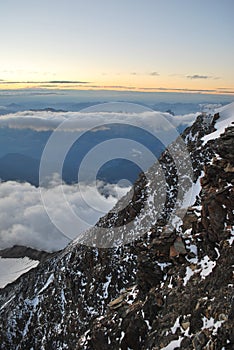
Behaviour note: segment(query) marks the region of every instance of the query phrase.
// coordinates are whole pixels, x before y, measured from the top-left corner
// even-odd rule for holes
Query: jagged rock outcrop
[[[166,223],[175,204],[178,191],[177,180],[179,173],[176,167],[176,159],[170,155],[170,146],[159,159],[167,181],[165,186],[158,186],[154,195],[159,196],[166,190],[166,203],[161,214],[144,234],[132,242],[109,249],[90,247],[73,242],[66,249],[41,263],[38,268],[28,273],[11,285],[0,291],[0,349],[6,350],[67,349],[97,350],[104,349],[173,349],[177,347],[183,349],[232,349],[234,341],[233,326],[233,252],[231,227],[234,223],[232,214],[233,192],[233,128],[229,128],[221,137],[203,144],[202,137],[214,131],[219,115],[207,122],[201,115],[193,126],[185,130],[183,137],[189,150],[194,172],[193,180],[182,176],[183,194],[186,195],[192,183],[197,181],[205,164],[201,195],[174,229]],[[123,201],[130,200],[127,206],[117,214],[109,213],[97,223],[111,232],[114,226],[120,227],[138,216],[152,194],[148,190],[147,181],[154,181],[158,168],[154,165],[146,175],[142,174],[130,194]],[[88,240],[96,235],[95,227],[89,234]],[[175,158],[179,149],[174,142],[173,147]],[[144,221],[150,221],[153,215],[150,211]]]
[[[12,247],[1,250],[0,251],[0,257],[5,258],[20,258],[27,257],[33,260],[36,260],[43,261],[53,255],[53,253],[49,253],[44,251],[40,251],[32,248],[18,245],[15,245]]]

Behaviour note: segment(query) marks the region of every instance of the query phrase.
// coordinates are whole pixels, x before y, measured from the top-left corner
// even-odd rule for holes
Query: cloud
[[[152,76],[159,76],[160,74],[158,72],[154,71],[152,72],[150,72],[149,75]],[[137,75],[141,75],[141,73],[133,72],[132,72],[129,74],[136,76]]]
[[[93,131],[105,130],[109,123],[120,123],[133,125],[153,133],[154,135],[158,132],[171,130],[173,133],[173,128],[179,124],[181,120],[185,120],[187,116],[179,116],[171,118],[171,116],[167,113],[148,110],[145,107],[138,105],[126,103],[108,103],[103,105],[90,107],[87,112],[62,112],[40,111],[27,111],[4,115],[0,119],[0,128],[23,129],[30,129],[36,131],[53,131],[62,123],[64,123],[62,131],[79,133],[94,129]],[[194,121],[197,115],[195,112],[194,114],[188,115],[187,118]],[[166,135],[168,140],[167,143],[172,141],[170,134]]]
[[[199,103],[199,106],[202,111],[202,112],[211,113],[209,114],[214,114],[216,109],[221,108],[222,106],[222,104],[216,103],[208,103],[210,104],[205,103],[201,103],[200,105]]]
[[[19,113],[8,114],[0,117],[0,127],[7,127],[13,129],[29,129],[37,131],[44,131],[53,130],[62,122],[66,120],[66,117],[60,113],[38,112],[17,112]]]
[[[187,78],[190,79],[206,79],[210,78],[210,76],[204,75],[200,75],[196,74],[194,75],[188,75]]]
[[[234,90],[228,90],[222,91],[224,90],[218,90],[219,93],[224,94],[228,94],[233,95],[234,94]]]
[[[195,79],[193,80],[200,79],[214,79],[216,80],[221,78],[213,76],[205,75],[193,74],[195,75],[187,75],[186,77],[189,79]]]
[[[81,183],[79,189],[77,185],[63,185],[63,192],[72,209],[81,219],[78,227],[73,228],[74,236],[69,238],[62,234],[53,224],[50,220],[43,206],[40,193],[40,189],[35,187],[28,183],[8,182],[0,183],[1,200],[0,203],[0,249],[13,246],[14,244],[29,246],[33,248],[49,251],[54,251],[64,248],[70,241],[88,228],[96,223],[100,217],[113,208],[118,199],[130,189],[108,184],[98,183],[99,193],[94,184],[88,184]],[[55,219],[64,221],[68,226],[69,224],[63,214],[63,205],[61,198],[59,185],[55,179],[50,188],[46,189],[48,195],[51,200],[51,204]],[[83,198],[87,199],[93,203],[93,207],[86,203]]]
[[[50,85],[57,84],[88,84],[91,82],[79,81],[61,80],[43,81],[13,81],[1,80],[0,78],[0,84],[6,84],[4,85],[13,84],[52,84]]]
[[[77,81],[61,80],[53,80],[55,81],[50,81],[44,82],[42,83],[57,84],[87,84],[90,82],[81,81]]]
[[[153,92],[158,92],[162,91],[167,92],[172,92],[191,93],[195,93],[204,94],[208,93],[217,94],[223,94],[224,92],[218,88],[212,89],[200,89],[182,88],[167,88],[158,86],[154,87],[143,87],[145,86],[139,87],[134,86],[114,85],[83,85],[85,86],[79,85],[79,87],[83,87],[96,90],[96,89],[101,90],[118,90],[120,89],[124,91],[143,91],[148,92],[146,91]],[[234,90],[226,90],[228,91],[224,93],[230,94],[234,94]],[[213,77],[213,79],[221,79],[218,77]]]
[[[14,81],[0,80],[0,84],[3,85],[20,84],[23,83],[32,83],[30,82],[26,82]]]
[[[198,113],[192,113],[184,115],[177,115],[173,116],[169,115],[170,122],[177,127],[181,125],[185,125],[189,126],[192,125],[196,118],[200,113],[201,112],[196,112]]]
[[[132,86],[116,85],[105,85],[101,86],[97,85],[89,85],[89,87],[97,88],[106,89],[120,89],[129,90],[133,90],[137,89],[136,87]]]
[[[62,122],[69,121],[66,131],[74,132],[74,130],[85,131],[93,127],[93,123],[100,124],[92,131],[104,130],[108,122],[121,122],[137,126],[155,133],[163,134],[167,143],[175,138],[174,128],[182,124],[191,124],[198,114],[190,114],[182,116],[173,116],[168,113],[164,113],[147,110],[142,106],[125,103],[114,103],[90,107],[88,113],[80,112],[72,112],[28,111],[5,115],[0,117],[0,128],[31,129],[36,131],[47,130],[53,130]],[[5,182],[0,184],[1,199],[0,204],[0,249],[17,244],[27,245],[39,249],[51,251],[61,249],[69,243],[69,238],[65,237],[51,222],[41,202],[40,189],[36,188],[28,183]],[[126,193],[126,188],[122,188],[116,185],[105,185],[99,183],[99,193],[95,189],[94,184],[81,183],[79,189],[77,185],[63,185],[63,192],[73,211],[83,218],[75,229],[73,238],[85,230],[113,207],[119,197]],[[50,199],[50,204],[54,217],[69,226],[69,222],[66,222],[62,205],[60,205],[61,197],[60,187],[56,179],[45,189]],[[91,207],[84,201],[84,197],[91,201],[98,210]],[[134,148],[130,148],[134,156],[139,157],[140,153]],[[103,112],[98,111],[101,107]]]
[[[217,90],[224,91],[224,94],[226,91],[230,91],[234,92],[233,88],[231,87],[218,87]]]
[[[144,87],[139,90],[145,91],[149,91],[153,92],[156,91],[173,92],[191,93],[212,93],[224,93],[224,92],[218,89],[200,89],[182,88],[174,88],[156,87]],[[231,90],[228,92],[234,94],[234,89],[232,92]],[[226,94],[226,91],[225,92]]]

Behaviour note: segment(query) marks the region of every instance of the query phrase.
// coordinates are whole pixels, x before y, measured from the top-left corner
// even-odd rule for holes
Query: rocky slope
[[[138,243],[139,248],[137,278],[135,286],[122,292],[117,298],[109,303],[109,308],[105,316],[96,320],[80,340],[77,349],[168,349],[233,349],[234,343],[234,315],[233,282],[234,251],[233,244],[234,232],[231,228],[234,223],[233,211],[234,207],[234,193],[233,189],[234,177],[234,160],[233,156],[234,142],[234,127],[229,127],[213,145],[219,157],[214,158],[212,163],[205,167],[205,173],[201,180],[202,187],[201,194],[201,206],[190,207],[184,219],[180,233],[168,231],[164,228],[153,233],[151,238],[147,243],[143,242]],[[151,262],[151,271],[147,264]]]
[[[199,117],[192,127],[185,130],[183,136],[188,148],[193,168],[192,177],[186,176],[188,162],[178,140],[160,157],[160,162],[166,182],[159,176],[159,165],[155,164],[147,173],[140,176],[133,189],[116,207],[114,212],[108,214],[79,241],[75,241],[64,250],[40,263],[37,269],[29,272],[14,283],[0,291],[0,349],[7,349],[134,349],[232,349],[234,344],[233,323],[234,314],[232,269],[233,261],[233,181],[234,161],[233,157],[234,135],[234,128],[230,127],[220,136],[214,133],[215,127],[220,131],[231,122],[225,116],[225,109],[213,118]],[[165,196],[165,205],[158,216],[157,200]],[[114,232],[115,244],[110,249],[97,248],[112,241]],[[133,222],[135,230],[141,233],[137,237],[133,231],[124,229]],[[185,210],[188,194],[194,204]],[[104,238],[100,235],[100,227],[105,229],[106,234]],[[196,184],[192,195],[191,188],[192,182]],[[118,210],[124,203],[128,203],[122,210]],[[201,138],[210,134],[210,140]],[[231,112],[234,117],[234,109],[231,105]],[[89,243],[90,248],[80,243]],[[201,175],[201,193],[199,182]],[[170,223],[170,215],[174,221]],[[171,224],[176,222],[176,228]]]

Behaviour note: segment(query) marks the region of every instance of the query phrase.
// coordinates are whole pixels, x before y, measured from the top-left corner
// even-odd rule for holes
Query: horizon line
[[[84,86],[75,86],[72,88],[70,83],[67,87],[62,84],[59,86],[54,86],[54,84],[51,86],[45,86],[41,87],[40,86],[26,87],[28,86],[22,87],[16,87],[18,86],[12,87],[13,83],[10,88],[4,88],[0,83],[0,94],[2,90],[3,91],[11,92],[12,91],[36,91],[34,90],[41,91],[49,92],[56,91],[99,91],[130,92],[134,93],[135,92],[154,93],[158,92],[159,93],[174,93],[197,94],[202,94],[207,95],[205,94],[218,95],[234,95],[234,90],[218,89],[220,88],[214,89],[200,89],[178,88],[168,88],[158,87],[152,88],[148,87],[136,88],[138,87],[110,86],[93,86],[89,87],[88,85]]]

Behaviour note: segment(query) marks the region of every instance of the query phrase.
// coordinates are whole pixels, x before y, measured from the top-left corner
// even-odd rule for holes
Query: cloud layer
[[[127,111],[112,112],[108,110],[100,112],[95,110],[86,112],[64,112],[36,111],[27,111],[4,115],[0,117],[0,128],[8,127],[14,129],[30,129],[36,131],[53,131],[62,123],[69,121],[64,130],[69,131],[87,131],[95,125],[103,126],[109,123],[121,123],[134,125],[146,129],[151,129],[153,133],[163,130],[167,130],[182,124],[191,123],[195,120],[197,113],[189,114],[181,116],[172,116],[167,113],[152,111],[144,111],[143,107],[139,106],[139,111],[134,111],[136,105],[132,105],[133,111]]]
[[[74,236],[69,238],[64,236],[53,224],[50,220],[43,205],[41,198],[40,189],[35,187],[28,183],[9,182],[0,183],[0,191],[1,195],[0,208],[0,249],[12,246],[16,244],[28,246],[38,249],[49,251],[54,251],[64,248],[69,242],[71,238],[75,238],[82,232],[96,223],[98,219],[111,209],[119,198],[127,192],[130,188],[124,188],[117,185],[109,185],[98,184],[98,192],[94,184],[80,184],[80,188],[76,185],[63,185],[64,198],[67,200],[72,209],[80,219],[80,226],[73,228]],[[62,206],[58,182],[54,181],[53,185],[47,189],[50,199],[55,219],[67,221],[62,212]],[[109,194],[108,198],[106,194]]]
[[[74,233],[73,237],[65,237],[51,222],[41,201],[40,189],[36,188],[28,183],[4,182],[0,184],[1,199],[0,204],[0,249],[19,244],[49,251],[61,249],[73,238],[77,237],[80,233],[96,223],[98,219],[111,209],[117,201],[129,188],[123,188],[116,185],[107,185],[99,184],[99,193],[94,184],[86,184],[82,183],[78,185],[63,185],[64,200],[68,202],[73,211],[80,219],[78,227],[71,228]],[[42,111],[36,112],[32,111],[20,112],[13,114],[4,115],[0,117],[0,128],[29,129],[39,132],[45,130],[54,131],[61,123],[66,122],[65,130],[73,133],[74,131],[83,132],[90,129],[95,125],[99,125],[93,131],[103,130],[104,125],[111,123],[121,123],[134,125],[154,133],[157,136],[165,135],[165,142],[169,143],[176,136],[175,127],[182,124],[187,125],[193,122],[198,114],[189,114],[182,116],[173,116],[168,113],[155,112],[133,104],[116,105],[106,104],[101,112],[92,107],[86,112],[58,112]],[[50,199],[51,210],[56,220],[66,220],[63,214],[63,207],[59,205],[61,198],[60,186],[56,180],[46,190]]]

